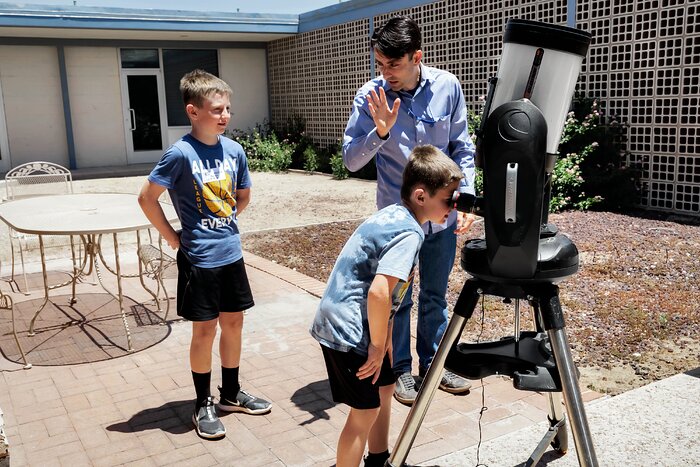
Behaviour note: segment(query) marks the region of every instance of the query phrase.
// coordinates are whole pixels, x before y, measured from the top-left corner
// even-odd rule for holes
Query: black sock
[[[211,375],[211,371],[206,373],[197,373],[192,370],[192,375],[196,393],[196,410],[199,410],[205,403],[207,398],[211,396],[210,387]]]
[[[233,368],[226,368],[222,366],[221,368],[222,372],[222,387],[221,392],[229,398],[235,398],[240,390],[239,375],[239,367]]]
[[[384,467],[385,461],[389,459],[390,455],[388,450],[380,453],[374,453],[368,452],[368,453],[364,460],[364,467]]]

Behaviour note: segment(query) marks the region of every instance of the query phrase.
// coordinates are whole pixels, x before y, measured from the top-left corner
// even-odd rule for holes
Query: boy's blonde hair
[[[204,103],[204,99],[216,93],[229,96],[230,97],[232,93],[230,86],[223,80],[207,72],[200,69],[196,69],[182,76],[180,83],[180,89],[183,99],[185,105],[192,104],[198,107],[202,107]]]
[[[429,145],[421,145],[414,148],[404,169],[401,191],[401,199],[406,202],[410,201],[411,194],[418,185],[423,185],[431,196],[435,194],[439,189],[446,187],[453,183],[462,179],[463,175],[458,165],[435,146]]]

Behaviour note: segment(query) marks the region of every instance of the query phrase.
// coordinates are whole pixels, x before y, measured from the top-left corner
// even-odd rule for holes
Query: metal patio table
[[[40,196],[12,201],[0,204],[0,219],[17,232],[38,235],[44,288],[44,301],[32,318],[29,328],[29,335],[34,335],[34,326],[36,319],[49,301],[49,290],[71,284],[72,288],[71,303],[75,303],[75,291],[76,283],[80,278],[91,274],[94,266],[99,282],[103,289],[118,301],[127,339],[129,352],[133,350],[129,328],[123,304],[122,281],[123,276],[121,269],[117,234],[135,231],[139,235],[138,231],[152,226],[141,210],[135,194],[109,193],[87,193]],[[48,282],[43,236],[55,236],[60,235],[80,237],[85,250],[85,255],[82,261],[73,261],[73,270],[70,281],[50,286]],[[102,253],[101,236],[111,234],[113,238],[115,260],[114,269],[108,265]],[[100,261],[105,268],[116,276],[117,284],[117,295],[108,289],[103,284],[99,266]],[[178,221],[177,215],[172,205],[162,204],[166,218],[171,224]],[[74,251],[75,246],[72,240],[70,248]]]

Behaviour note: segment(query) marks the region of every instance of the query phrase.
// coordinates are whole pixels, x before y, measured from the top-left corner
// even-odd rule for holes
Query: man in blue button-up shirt
[[[439,148],[460,166],[464,175],[458,191],[474,193],[474,147],[468,133],[466,104],[459,81],[452,73],[422,65],[421,34],[419,26],[409,17],[394,17],[373,33],[372,42],[376,64],[382,75],[365,84],[356,94],[350,118],[345,131],[343,146],[343,159],[349,171],[357,171],[375,157],[377,168],[377,208],[381,209],[388,205],[401,202],[400,191],[403,169],[413,148],[418,145],[431,144]],[[401,403],[412,404],[416,396],[416,385],[431,363],[447,324],[448,314],[445,294],[456,251],[456,234],[466,232],[474,220],[473,216],[454,211],[444,224],[427,223],[423,225],[426,238],[420,252],[419,268],[420,280],[416,350],[419,358],[419,380],[411,375],[412,363],[410,345],[410,312],[412,303],[410,290],[395,317],[393,336],[393,368],[398,377],[394,395]],[[460,393],[469,390],[470,382],[446,371],[439,387],[449,392]]]

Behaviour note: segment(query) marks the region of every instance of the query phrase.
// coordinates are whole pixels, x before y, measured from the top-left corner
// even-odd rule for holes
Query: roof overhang
[[[90,39],[105,40],[146,40],[169,41],[176,40],[201,41],[265,42],[297,34],[299,21],[298,15],[183,11],[177,10],[135,9],[35,5],[0,3],[0,36],[20,38]]]

